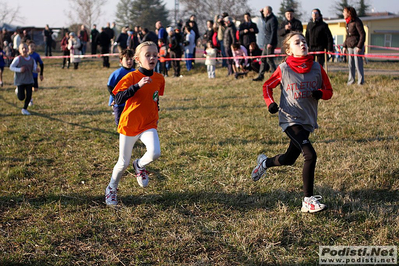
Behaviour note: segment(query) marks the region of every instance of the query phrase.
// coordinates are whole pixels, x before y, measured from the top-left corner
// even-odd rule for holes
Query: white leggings
[[[113,188],[117,188],[120,180],[123,174],[130,164],[130,160],[132,155],[132,150],[136,142],[140,139],[146,147],[147,150],[145,154],[139,159],[138,164],[139,167],[143,167],[148,164],[160,157],[161,154],[159,138],[156,129],[150,129],[145,131],[138,135],[131,137],[120,134],[119,141],[119,157],[118,161],[114,167],[111,179],[110,186]]]

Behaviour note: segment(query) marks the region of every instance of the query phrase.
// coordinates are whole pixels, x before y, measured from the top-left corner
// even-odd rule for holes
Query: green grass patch
[[[45,80],[40,83],[41,90],[33,93],[34,106],[30,107],[31,116],[21,116],[22,103],[15,97],[12,73],[6,68],[4,75],[5,86],[0,90],[0,265],[136,265],[144,264],[167,265],[268,265],[317,265],[319,245],[398,245],[399,159],[399,88],[397,75],[367,75],[365,86],[346,86],[347,72],[329,71],[335,94],[330,101],[322,101],[319,106],[319,129],[310,136],[318,155],[314,192],[323,196],[329,210],[313,215],[301,213],[302,187],[301,173],[303,163],[301,157],[293,166],[270,169],[266,178],[255,183],[249,178],[259,152],[271,156],[284,152],[288,145],[288,139],[278,126],[278,117],[268,113],[262,94],[262,83],[251,82],[253,75],[237,80],[226,76],[227,69],[217,68],[215,80],[208,80],[205,67],[198,63],[190,73],[183,69],[183,78],[166,78],[165,94],[160,101],[159,133],[162,152],[161,158],[147,167],[151,174],[149,187],[143,189],[138,186],[130,166],[120,184],[119,198],[121,207],[117,209],[107,208],[104,203],[104,191],[118,157],[118,138],[108,101],[106,85],[109,76],[118,66],[114,60],[112,69],[103,69],[99,60],[84,61],[78,70],[60,68],[61,61],[45,60]],[[389,63],[369,62],[365,68],[396,69]],[[141,156],[146,148],[139,142],[133,150],[133,159]],[[279,90],[275,89],[275,99],[279,101]]]

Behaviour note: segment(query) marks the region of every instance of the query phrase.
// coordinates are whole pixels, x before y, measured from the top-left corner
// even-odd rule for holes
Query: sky
[[[14,0],[10,1],[6,0],[0,0],[1,4],[7,3],[9,8],[15,8],[19,6],[21,21],[12,23],[19,26],[30,26],[43,27],[48,24],[52,27],[66,27],[71,23],[66,13],[71,10],[68,0]],[[302,19],[309,17],[312,9],[315,8],[319,8],[325,18],[330,17],[334,17],[334,14],[332,6],[335,0],[318,0],[315,6],[315,0],[301,0],[301,12],[304,14]],[[375,12],[381,12],[388,11],[394,13],[399,14],[399,0],[366,0],[366,4],[367,2]],[[115,18],[116,6],[119,0],[107,0],[107,3],[102,10],[104,14],[100,21],[96,22],[98,26],[103,26],[107,21],[112,22]],[[255,10],[259,10],[269,4],[273,9],[275,14],[277,14],[280,6],[281,1],[277,0],[248,0],[249,6]],[[164,0],[168,9],[174,10],[174,0]]]

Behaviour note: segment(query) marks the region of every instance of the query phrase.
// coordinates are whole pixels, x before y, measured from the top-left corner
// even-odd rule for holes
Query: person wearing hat
[[[81,52],[80,50],[81,46],[81,42],[79,38],[77,38],[76,34],[73,32],[72,31],[69,35],[70,37],[68,41],[68,48],[70,51],[70,56],[71,54],[70,61],[70,62],[74,64],[74,69],[78,69],[78,66],[81,61],[80,54],[81,56]]]
[[[256,23],[252,22],[250,13],[246,12],[244,16],[244,22],[240,24],[239,29],[239,42],[248,50],[249,50],[249,46],[251,42],[256,42],[256,35],[259,31]]]
[[[233,22],[233,21],[232,17],[228,16],[223,19],[225,23],[226,27],[224,34],[223,42],[226,54],[228,58],[227,60],[228,76],[234,74],[233,69],[233,59],[231,59],[233,56],[231,45],[235,44],[237,42],[236,37],[236,28]]]
[[[274,54],[274,51],[277,46],[278,40],[277,34],[278,30],[278,21],[275,15],[273,14],[271,6],[267,6],[260,10],[261,15],[264,22],[265,22],[264,27],[264,34],[265,40],[264,47],[262,52],[262,56],[266,55],[270,55]],[[274,62],[274,57],[262,57],[260,69],[257,77],[252,80],[255,81],[262,81],[264,78],[264,73],[270,70],[274,73],[276,66]]]
[[[294,17],[294,11],[292,8],[288,8],[285,12],[285,19],[282,23],[279,29],[278,34],[281,37],[285,37],[286,35],[287,34],[293,31],[303,32],[303,26],[301,22],[302,21],[300,21]]]

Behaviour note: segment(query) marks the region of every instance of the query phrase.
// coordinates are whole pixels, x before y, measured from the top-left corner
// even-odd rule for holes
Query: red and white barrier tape
[[[390,50],[394,50],[399,51],[399,47],[390,47],[384,46],[370,45],[366,45],[364,46],[374,48],[381,49]],[[343,47],[343,45],[335,45],[333,46],[339,47]]]
[[[321,54],[326,54],[338,56],[355,56],[367,58],[376,58],[396,60],[399,59],[399,54],[395,53],[371,54],[370,53],[362,55],[356,54],[351,54],[337,53],[320,51],[318,52],[309,52],[308,54],[312,55]],[[77,58],[99,58],[107,56],[109,57],[118,56],[120,55],[117,53],[110,53],[108,54],[83,55],[61,56],[44,56],[40,58],[45,59],[59,59],[72,57]],[[250,56],[223,57],[209,58],[210,59],[216,59],[220,60],[227,59],[257,59],[271,57],[285,57],[287,54],[271,54],[273,55]],[[175,61],[196,60],[206,60],[206,57],[196,57],[194,58],[164,58],[165,61]]]

